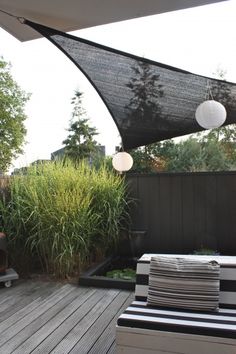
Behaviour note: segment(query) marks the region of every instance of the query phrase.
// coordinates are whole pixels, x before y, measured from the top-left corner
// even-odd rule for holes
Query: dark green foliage
[[[134,162],[132,169],[132,172],[146,173],[164,169],[165,164],[167,159],[171,158],[172,154],[172,150],[175,144],[173,140],[166,140],[166,141],[159,143],[152,144],[132,150],[131,152]]]
[[[199,249],[194,251],[193,254],[196,255],[219,255],[219,252],[215,251],[217,250],[214,250],[207,248],[202,247]]]
[[[227,142],[223,139],[219,141],[214,137],[215,132],[211,131],[207,136],[190,137],[186,140],[176,143],[172,140],[168,140],[160,143],[150,145],[149,147],[136,149],[132,154],[134,162],[133,172],[152,172],[157,171],[180,172],[214,171],[222,171],[231,170],[236,168],[236,148],[235,144],[231,142]]]
[[[115,279],[130,280],[135,280],[136,278],[136,271],[130,268],[127,268],[123,269],[117,269],[110,271],[106,273],[106,277],[107,277]]]
[[[22,91],[16,82],[14,81],[10,72],[10,65],[7,63],[0,57],[0,119],[1,123],[0,128],[0,142],[1,146],[0,151],[0,171],[5,172],[8,170],[13,159],[17,157],[22,151],[22,147],[26,133],[26,130],[24,124],[26,117],[24,110],[25,105],[29,98],[29,95]]]
[[[223,152],[226,156],[226,160],[230,170],[236,168],[236,147],[235,143],[236,139],[236,124],[230,124],[209,131],[205,134],[203,134],[202,141],[207,142],[217,142],[219,147]],[[235,97],[232,95],[231,91],[228,86],[226,81],[218,81],[213,84],[210,89],[211,98],[223,104],[226,109],[227,113],[230,113],[230,107],[235,107],[236,105]],[[221,68],[218,68],[214,75],[222,80],[225,80],[226,71]],[[202,136],[201,132],[198,136]]]
[[[73,108],[72,118],[69,129],[68,128],[69,133],[68,137],[62,142],[65,146],[65,156],[71,159],[76,164],[83,159],[87,159],[96,155],[98,144],[93,138],[98,134],[95,127],[90,127],[89,120],[86,116],[86,112],[82,107],[82,94],[78,90],[72,100]]]
[[[196,140],[195,138],[188,138],[190,139],[181,142],[173,146],[170,151],[166,161],[165,170],[170,171],[176,172],[181,171],[186,172],[209,171],[216,171],[225,170],[229,169],[229,165],[227,161],[226,156],[218,143],[211,141],[205,142]]]

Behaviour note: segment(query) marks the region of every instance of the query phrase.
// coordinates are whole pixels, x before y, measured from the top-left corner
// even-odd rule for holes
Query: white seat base
[[[116,328],[116,342],[117,354],[191,354],[236,354],[236,339],[203,336],[186,334],[143,329],[118,326]]]

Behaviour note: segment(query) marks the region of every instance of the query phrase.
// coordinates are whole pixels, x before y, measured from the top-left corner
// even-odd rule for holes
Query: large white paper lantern
[[[214,100],[207,100],[200,104],[197,108],[195,115],[197,121],[200,126],[206,129],[211,129],[220,127],[225,121],[226,119],[226,115],[227,115],[225,107],[220,103]]]
[[[133,163],[133,159],[131,155],[126,152],[119,152],[115,155],[114,156],[112,162],[114,169],[115,169],[120,172],[124,172],[130,170],[132,167]]]

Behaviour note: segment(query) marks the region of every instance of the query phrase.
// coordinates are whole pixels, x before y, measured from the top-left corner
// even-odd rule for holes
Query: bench
[[[118,319],[116,329],[117,354],[174,354],[236,354],[236,257],[224,256],[192,256],[174,255],[177,257],[197,257],[206,260],[216,260],[220,265],[220,306],[219,311],[202,313],[190,311],[167,309],[147,306],[148,278],[151,257],[157,254],[145,254],[138,261],[136,275],[135,300],[124,312]],[[169,256],[173,257],[173,255],[164,255]]]

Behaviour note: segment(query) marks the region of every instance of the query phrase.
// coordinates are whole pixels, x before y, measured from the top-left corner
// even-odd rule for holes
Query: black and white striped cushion
[[[218,263],[214,261],[201,261],[181,258],[156,256],[151,258],[149,276],[149,284],[147,301],[148,305],[161,307],[182,308],[190,310],[211,311],[218,309],[219,303],[219,293],[220,283],[219,281],[220,267]]]
[[[199,255],[195,256],[191,255],[175,255],[163,254],[161,256],[170,257],[174,257],[190,259],[194,259],[206,261],[216,260],[220,265],[220,288],[219,307],[225,308],[236,309],[236,256],[203,256]],[[147,301],[148,289],[148,283],[151,257],[160,256],[161,254],[144,254],[138,261],[137,265],[136,276],[135,295],[135,299],[139,301]]]
[[[142,301],[133,301],[132,303],[119,318],[117,324],[124,327],[146,329],[172,332],[188,334],[227,338],[231,338],[235,340],[236,336],[236,309],[220,309],[216,312],[193,312],[182,310],[177,311],[150,307],[148,307],[146,302]]]

